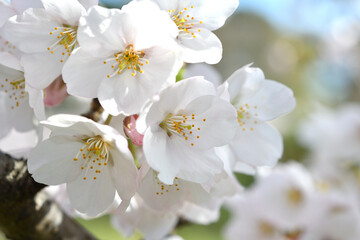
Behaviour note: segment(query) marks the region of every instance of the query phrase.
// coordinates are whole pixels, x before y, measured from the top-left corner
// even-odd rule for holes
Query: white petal
[[[183,179],[189,181],[197,183],[205,183],[211,181],[215,174],[221,173],[224,167],[221,159],[216,156],[214,150],[198,151],[193,151],[191,152],[185,149],[181,149],[183,150],[179,153],[182,155],[177,155],[174,161],[180,161],[180,166],[181,170],[179,172],[178,176]],[[169,152],[169,157],[175,152],[173,147]]]
[[[21,59],[21,64],[23,65],[25,74],[25,78],[28,84],[34,88],[41,90],[44,89],[52,83],[61,73],[63,65],[60,61],[60,59],[63,59],[62,52],[59,48],[52,55],[50,52],[29,54],[24,54]]]
[[[18,58],[11,54],[7,52],[0,52],[0,64],[5,66],[11,69],[17,70],[18,71],[22,71],[23,73],[23,69],[21,65],[20,64],[20,60]]]
[[[52,18],[57,20],[58,22],[72,26],[77,26],[78,24],[79,19],[86,11],[84,7],[76,0],[60,0],[62,1],[54,0],[42,0],[45,9],[48,14],[52,16]]]
[[[23,72],[0,64],[0,91],[4,94],[5,98],[3,100],[5,105],[3,117],[7,123],[4,127],[10,128],[14,128],[21,132],[28,131],[34,129],[34,114],[32,110],[29,105],[29,98],[27,93],[21,88],[17,89],[11,85],[11,82],[16,81],[20,81],[24,79]],[[18,65],[18,60],[14,57],[13,59],[9,58],[8,65]],[[5,55],[6,57],[7,53],[2,53],[0,57]],[[6,61],[8,59],[3,57],[2,61]]]
[[[178,41],[179,45],[183,48],[183,57],[184,61],[190,63],[194,63],[205,62],[209,64],[216,64],[221,60],[222,56],[222,45],[220,41],[215,34],[204,28],[193,29],[188,33],[183,33],[178,36]],[[194,33],[195,39],[190,33]]]
[[[44,92],[33,88],[27,85],[26,84],[26,88],[25,88],[29,95],[29,103],[30,107],[34,110],[34,113],[36,117],[39,121],[43,120],[46,118],[45,115],[44,96]]]
[[[249,164],[257,166],[274,166],[283,153],[282,137],[278,131],[274,128],[268,124],[259,120],[255,126],[253,131],[246,129],[244,132],[240,127],[237,131],[237,133],[233,141],[229,145],[232,150],[237,157],[242,161]]]
[[[55,136],[39,144],[30,154],[28,161],[28,169],[34,179],[38,182],[50,185],[56,185],[73,181],[80,176],[81,169],[79,161],[73,161],[77,154],[83,145],[82,143],[77,141],[73,137]]]
[[[49,117],[46,121],[42,121],[41,124],[45,126],[51,130],[53,134],[54,133],[77,135],[97,135],[101,132],[97,126],[98,126],[96,123],[89,119],[81,116],[64,114],[59,114]]]
[[[146,46],[151,46],[156,45],[161,46],[165,46],[169,40],[176,38],[178,34],[178,29],[175,23],[170,19],[167,11],[170,9],[166,9],[166,11],[161,11],[158,5],[153,3],[152,1],[133,1],[126,5],[121,10],[134,17],[133,21],[135,27],[138,25],[142,27],[141,31],[138,32],[136,41],[134,45],[140,48],[146,48]],[[151,19],[151,21],[146,21],[146,19]],[[152,27],[156,24],[156,28]]]
[[[189,103],[185,108],[184,113],[188,115],[194,114],[194,128],[192,132],[193,136],[188,136],[190,141],[194,142],[194,148],[205,149],[222,146],[230,142],[230,141],[235,135],[234,129],[238,128],[238,123],[236,119],[236,111],[232,105],[224,100],[220,99],[216,96],[202,96]],[[199,138],[195,137],[199,136]]]
[[[97,175],[97,179],[95,180],[89,178],[85,180],[79,178],[75,181],[67,184],[67,189],[69,196],[71,202],[75,209],[81,212],[86,214],[91,217],[94,217],[104,212],[113,202],[115,198],[116,191],[115,190],[114,184],[112,181],[108,167],[104,167],[101,172],[101,173]]]
[[[118,114],[130,115],[138,113],[145,102],[147,98],[147,90],[140,84],[134,78],[129,71],[125,71],[119,75],[109,79],[105,79],[100,86],[98,94],[99,101],[106,111],[113,115],[120,115]]]
[[[16,13],[11,7],[8,3],[4,2],[0,2],[0,27],[2,27],[5,22],[11,17],[17,14]]]
[[[256,167],[255,167],[252,165],[239,161],[238,160],[235,164],[234,168],[233,166],[233,171],[236,172],[243,173],[249,175],[255,175],[256,173]]]
[[[93,6],[98,5],[98,2],[100,1],[96,0],[78,0],[81,5],[86,9],[88,9]]]
[[[215,222],[219,219],[220,213],[220,206],[219,208],[214,210],[205,208],[199,205],[188,202],[186,202],[186,204],[179,210],[179,214],[185,219],[189,220],[189,221],[204,225],[209,224]]]
[[[142,181],[140,187],[138,193],[144,200],[149,207],[156,210],[161,211],[167,211],[174,210],[180,207],[186,198],[188,194],[188,189],[182,185],[181,185],[180,181],[175,181],[173,185],[167,185],[163,183],[157,178],[157,174],[151,169],[150,169],[147,174]]]
[[[175,177],[179,170],[178,162],[171,159],[168,155],[169,148],[171,143],[165,131],[159,127],[149,127],[145,133],[143,143],[144,141],[143,147],[144,153],[146,157],[146,160],[152,168],[160,172],[161,176],[163,182],[167,184],[172,184]]]
[[[176,53],[160,47],[154,47],[144,51],[149,60],[149,64],[144,66],[143,69],[144,73],[137,73],[135,77],[131,76],[131,71],[126,70],[122,73],[113,77],[113,78],[104,80],[100,86],[99,95],[99,99],[104,108],[112,114],[117,115],[120,113],[127,115],[135,114],[139,112],[146,102],[164,86],[175,82],[175,77],[178,71],[181,66],[178,61]]]
[[[36,131],[34,130],[25,133],[21,133],[16,131],[13,129],[9,133],[5,132],[6,136],[2,137],[2,131],[5,130],[10,131],[10,127],[5,129],[0,129],[0,147],[1,151],[2,151],[14,157],[19,158],[28,158],[30,151],[34,148],[36,144],[38,139],[38,135]],[[0,123],[2,123],[2,121],[0,118]],[[1,111],[0,109],[0,113],[1,115]]]
[[[2,126],[0,129],[0,139],[1,139],[8,134],[9,131],[11,130],[10,127],[6,127],[10,125],[9,124],[8,118],[2,117],[0,119],[0,126]],[[4,92],[0,92],[0,114],[1,116],[5,116],[7,113],[7,106],[5,103],[5,98],[7,97]]]
[[[122,200],[130,200],[137,190],[139,183],[139,177],[137,167],[135,166],[135,162],[128,148],[128,145],[126,139],[120,136],[116,140],[116,147],[110,149],[110,154],[111,158],[109,164],[112,165],[110,169],[111,174],[116,188],[119,195]]]
[[[25,96],[23,99],[19,100],[19,106],[14,108],[15,109],[10,109],[9,104],[7,109],[9,109],[10,113],[8,112],[7,114],[9,118],[10,122],[10,126],[14,127],[17,131],[21,132],[25,132],[31,130],[35,128],[34,123],[34,112],[32,108],[30,107],[29,102],[29,97]],[[10,103],[13,104],[13,102]]]
[[[180,9],[184,7],[185,7],[186,3],[190,1],[169,0],[151,0],[154,2],[158,4],[161,9],[166,11],[167,12],[169,10],[175,10]]]
[[[29,8],[42,8],[43,6],[41,0],[11,0],[11,4],[15,10],[16,10],[17,14],[21,14],[26,10]]]
[[[211,30],[215,30],[221,27],[229,16],[232,15],[237,8],[239,4],[239,0],[229,0],[221,1],[221,3],[217,0],[198,0],[192,2],[194,8],[191,8],[189,15],[193,16],[194,18],[203,22],[201,25],[205,28]]]
[[[267,121],[272,120],[280,116],[288,113],[294,109],[296,104],[293,92],[291,89],[280,83],[273,81],[269,80],[265,80],[265,81],[260,91],[254,96],[250,99],[246,100],[248,104],[257,106],[258,110],[257,109],[258,118]]]
[[[201,77],[193,77],[181,81],[163,90],[160,94],[160,100],[152,105],[146,118],[147,125],[149,125],[161,121],[165,118],[167,114],[171,112],[176,113],[180,110],[184,109],[189,103],[200,96],[207,95],[216,95],[216,90],[213,84],[205,80]]]
[[[173,230],[177,222],[178,218],[175,213],[171,212],[167,212],[163,213],[153,210],[147,207],[139,196],[136,196],[136,198],[132,198],[131,205],[126,213],[121,215],[117,214],[112,215],[111,221],[114,227],[117,229],[127,237],[130,237],[133,233],[135,229],[139,229],[142,233],[146,239],[155,240],[162,239],[166,235]]]
[[[146,239],[153,240],[161,239],[170,233],[175,227],[178,220],[178,218],[175,214],[171,212],[167,213],[155,213],[150,211],[147,213],[143,214],[142,218],[138,225],[138,229],[146,236]]]
[[[145,64],[142,68],[145,74],[139,74],[139,80],[143,86],[149,89],[150,97],[155,93],[158,93],[165,86],[175,83],[176,77],[179,71],[183,64],[179,53],[174,49],[166,48],[159,46],[155,46],[144,50],[145,56],[149,60],[149,64]]]
[[[44,9],[31,9],[26,10],[22,15],[15,16],[10,19],[3,27],[0,34],[22,51],[28,53],[45,52],[56,40],[49,33],[54,30],[54,28],[59,26],[59,23],[50,19],[49,16]]]
[[[99,89],[102,81],[106,78],[106,76],[109,72],[109,65],[104,65],[104,59],[96,58],[86,53],[82,48],[79,48],[73,52],[64,66],[62,73],[64,81],[67,85],[67,89],[70,94],[77,96],[92,98],[96,98]]]
[[[264,82],[265,77],[261,69],[257,68],[251,68],[247,65],[239,69],[232,74],[226,81],[229,86],[228,86],[231,102],[233,105],[237,105],[242,99],[247,99],[251,97],[257,93],[261,88]]]
[[[109,9],[98,6],[96,6],[89,9],[88,13],[80,19],[80,24],[78,30],[78,35],[77,37],[81,47],[91,55],[99,58],[108,56],[119,51],[120,50],[125,49],[126,45],[125,41],[122,37],[121,32],[119,34],[118,28],[123,25],[118,23],[124,22],[126,18],[127,20],[127,15],[121,13],[119,9]]]
[[[159,172],[158,178],[163,182],[169,185],[173,184],[174,177],[177,176],[185,180],[201,183],[209,181],[213,175],[222,171],[223,165],[221,160],[217,157],[213,151],[209,150],[200,151],[195,149],[191,149],[190,145],[184,145],[182,141],[175,137],[171,138],[167,136],[166,132],[161,128],[157,126],[153,126],[148,128],[146,132],[145,132],[143,148],[147,161],[152,168]]]

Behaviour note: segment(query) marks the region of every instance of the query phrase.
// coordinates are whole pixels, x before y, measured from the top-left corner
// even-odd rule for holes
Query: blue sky
[[[360,3],[356,0],[239,0],[240,3],[238,11],[248,11],[256,13],[264,17],[275,26],[281,29],[285,29],[287,31],[299,31],[304,32],[319,33],[321,34],[329,31],[331,24],[339,19],[347,18],[350,19],[359,19],[360,15]]]

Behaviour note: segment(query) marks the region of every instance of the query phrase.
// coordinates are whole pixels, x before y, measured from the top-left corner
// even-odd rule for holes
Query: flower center
[[[2,91],[3,90],[6,93],[11,101],[11,106],[9,107],[13,110],[17,107],[19,107],[21,102],[25,97],[26,94],[25,89],[25,80],[23,77],[18,80],[9,81],[9,79],[7,78],[3,81],[2,81],[0,86]]]
[[[170,15],[170,16],[177,26],[180,31],[180,34],[188,34],[194,38],[196,38],[196,31],[201,32],[200,28],[196,30],[194,28],[196,24],[201,24],[204,22],[196,20],[195,18],[190,15],[189,10],[188,8],[185,8],[181,10],[176,12],[175,9],[170,10],[168,11]],[[194,6],[191,6],[190,9],[194,9]]]
[[[196,119],[195,114],[187,115],[174,115],[170,113],[171,114],[168,114],[164,121],[161,122],[159,126],[166,131],[169,137],[173,136],[174,135],[178,136],[182,138],[186,141],[189,141],[190,145],[190,146],[194,146],[195,141],[200,139],[200,132],[201,128],[200,127],[202,121],[202,123],[206,122],[206,118],[200,119]]]
[[[128,70],[132,72],[131,76],[135,77],[138,73],[144,73],[143,69],[142,68],[145,64],[149,64],[148,60],[144,58],[145,54],[143,51],[139,51],[135,50],[133,45],[131,44],[122,52],[116,53],[113,58],[110,58],[104,61],[104,64],[110,64],[112,70],[111,74],[107,75],[107,78],[111,78],[118,74],[121,74],[124,70]]]
[[[293,231],[291,232],[285,233],[285,239],[288,240],[296,240],[300,238],[302,234],[302,231],[300,230],[295,230],[297,231]]]
[[[63,48],[62,55],[63,56],[64,56],[60,61],[62,64],[66,58],[71,55],[71,52],[75,49],[77,42],[76,38],[77,36],[77,27],[74,27],[65,25],[63,26],[54,28],[54,31],[50,32],[50,36],[51,35],[55,37],[56,35],[56,41],[49,47],[46,49],[52,54],[59,48]]]
[[[161,196],[168,193],[177,192],[181,190],[179,181],[177,177],[175,177],[173,185],[167,185],[161,182],[160,181],[157,177],[157,174],[153,176],[155,176],[155,180],[157,184],[156,185],[156,190],[155,194],[158,196]]]
[[[255,111],[257,110],[257,106],[251,107],[250,105],[246,104],[242,106],[237,110],[237,120],[239,124],[240,127],[242,127],[242,130],[245,131],[249,129],[252,131],[254,130],[256,124],[258,124],[258,122],[255,118],[253,122],[252,120],[253,116],[256,118],[258,115],[259,114]]]
[[[0,52],[7,52],[13,55],[17,55],[17,50],[15,46],[10,43],[5,39],[0,36]]]
[[[81,170],[85,170],[83,179],[85,180],[89,177],[96,181],[97,177],[97,174],[100,174],[103,167],[107,166],[109,158],[109,144],[103,140],[102,136],[97,136],[84,139],[83,140],[85,144],[79,151],[76,156],[73,160],[76,161],[81,161]]]
[[[299,205],[303,200],[303,195],[301,191],[298,189],[294,188],[287,191],[287,197],[289,202],[295,205]]]
[[[274,235],[276,231],[275,227],[269,223],[264,221],[261,221],[259,224],[259,229],[261,233],[265,236],[268,236],[269,237]]]

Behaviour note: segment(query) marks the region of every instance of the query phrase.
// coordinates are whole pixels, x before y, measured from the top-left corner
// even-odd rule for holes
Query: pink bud
[[[67,90],[67,88],[64,82],[63,81],[61,76],[60,76],[52,82],[45,90],[45,95],[44,102],[45,106],[54,107],[59,105],[65,100],[68,95]]]
[[[130,139],[134,145],[141,146],[143,145],[143,141],[144,135],[140,134],[136,129],[136,120],[138,117],[138,115],[131,115],[133,116],[129,116],[124,119],[124,131],[125,133]]]

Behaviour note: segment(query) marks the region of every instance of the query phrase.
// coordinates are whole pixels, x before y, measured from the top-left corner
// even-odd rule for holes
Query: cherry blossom
[[[281,156],[283,151],[282,138],[279,131],[266,122],[288,113],[294,109],[295,105],[295,101],[292,90],[277,82],[270,80],[266,80],[263,73],[260,69],[245,66],[232,74],[218,89],[218,94],[229,101],[235,108],[237,112],[237,118],[238,124],[236,128],[236,136],[227,146],[217,150],[225,159],[233,164],[234,170],[249,173],[253,173],[256,166],[274,166]]]
[[[4,129],[9,129],[14,128],[18,131],[23,132],[29,131],[35,128],[34,123],[35,118],[42,120],[45,118],[43,95],[41,91],[31,88],[28,84],[24,76],[24,73],[19,61],[16,57],[10,54],[2,52],[0,55],[0,92],[4,97],[3,102],[5,106],[0,108],[2,119],[5,122],[3,126]]]
[[[24,52],[21,59],[21,63],[25,71],[25,76],[30,86],[39,89],[43,89],[50,85],[61,73],[64,64],[73,51],[78,46],[77,39],[77,31],[79,18],[87,12],[85,8],[78,0],[65,0],[61,1],[51,0],[42,0],[43,8],[30,8],[26,10],[21,14],[10,18],[4,25],[1,32],[2,36],[14,45],[21,51]],[[93,1],[88,2],[84,1],[87,5],[90,3],[97,3]]]
[[[239,3],[238,0],[230,0],[222,1],[220,5],[217,0],[199,0],[195,1],[191,0],[152,0],[159,5],[161,9],[167,11],[170,17],[174,22],[178,28],[177,42],[182,49],[184,54],[184,61],[190,63],[205,62],[211,64],[218,63],[222,57],[222,44],[215,34],[211,32],[221,27],[229,16],[237,9]]]
[[[228,240],[242,239],[263,240],[286,240],[290,239],[299,240],[328,239],[339,239],[350,240],[359,238],[359,228],[360,220],[359,210],[355,200],[352,195],[346,194],[332,190],[324,190],[319,188],[308,171],[298,163],[290,163],[282,166],[276,167],[274,171],[265,176],[261,176],[259,181],[253,186],[243,195],[231,200],[229,206],[233,213],[233,217],[227,225],[225,229],[225,235]]]
[[[0,29],[10,17],[14,16],[18,14],[22,14],[26,9],[32,7],[32,8],[39,7],[37,8],[43,7],[43,6],[40,0],[13,0],[9,3],[4,0],[0,0]],[[21,53],[18,49],[0,34],[0,52],[7,52],[18,57],[20,57]]]
[[[50,138],[40,143],[31,153],[28,160],[28,168],[34,179],[38,182],[50,185],[55,185],[67,183],[67,190],[73,207],[80,212],[92,217],[100,214],[106,210],[113,202],[115,198],[116,190],[119,195],[125,208],[136,191],[138,183],[138,172],[131,154],[127,147],[127,142],[117,131],[110,127],[96,123],[83,117],[72,115],[56,115],[51,117],[46,121],[41,123],[52,131]]]
[[[155,94],[163,87],[175,82],[175,77],[182,64],[175,42],[171,37],[176,33],[176,28],[163,12],[152,2],[144,1],[139,3],[133,2],[126,6],[126,10],[108,9],[97,7],[91,8],[86,16],[81,19],[80,26],[78,30],[78,39],[81,47],[71,56],[64,68],[63,74],[64,80],[67,84],[69,93],[77,96],[88,97],[98,97],[103,107],[113,115],[123,114],[130,115],[138,113],[145,102]],[[158,27],[153,28],[154,24]]]
[[[144,141],[143,146],[146,159],[150,166],[155,170],[159,172],[158,177],[161,181],[167,184],[172,184],[175,177],[194,182],[204,183],[212,179],[214,175],[222,172],[223,168],[223,163],[214,153],[214,147],[219,147],[226,144],[234,137],[235,133],[233,129],[237,126],[235,109],[228,103],[218,97],[214,85],[200,77],[196,77],[183,80],[165,89],[160,93],[159,100],[153,103],[150,107],[145,119],[147,128],[144,135]]]

